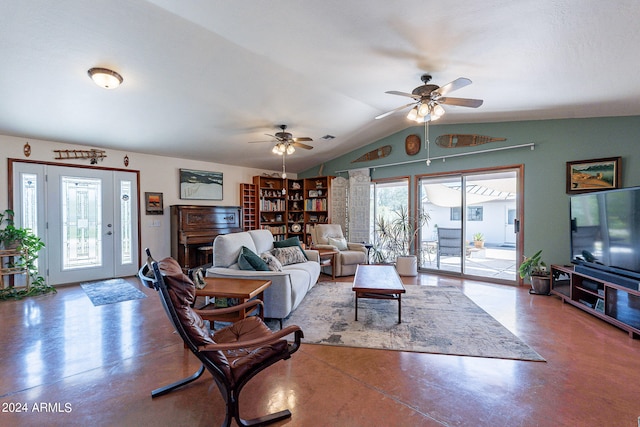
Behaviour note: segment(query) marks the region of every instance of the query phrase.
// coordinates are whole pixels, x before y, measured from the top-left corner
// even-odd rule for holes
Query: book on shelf
[[[327,209],[327,199],[325,198],[314,198],[312,199],[307,199],[305,202],[305,210],[308,211],[326,211]]]

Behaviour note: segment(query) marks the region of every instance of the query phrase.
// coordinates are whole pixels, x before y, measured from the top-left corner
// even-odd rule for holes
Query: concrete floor
[[[277,425],[303,426],[637,426],[640,415],[640,340],[631,340],[627,333],[560,301],[558,297],[529,295],[526,287],[515,287],[423,274],[415,278],[404,278],[408,285],[459,286],[463,292],[546,359],[546,363],[350,348],[306,344],[288,361],[280,362],[252,380],[241,395],[242,416],[251,417],[286,408],[292,410],[292,418]],[[143,287],[135,277],[128,280],[147,294],[148,298],[95,308],[79,286],[62,287],[57,294],[0,303],[2,353],[0,357],[0,426],[191,426],[220,425],[224,417],[224,402],[208,374],[180,390],[152,400],[149,391],[195,372],[199,365],[172,330],[155,293]]]

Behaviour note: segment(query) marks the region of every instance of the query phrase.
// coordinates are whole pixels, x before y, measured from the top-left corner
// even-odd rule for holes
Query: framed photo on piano
[[[163,193],[149,192],[145,192],[145,209],[147,215],[163,215]]]

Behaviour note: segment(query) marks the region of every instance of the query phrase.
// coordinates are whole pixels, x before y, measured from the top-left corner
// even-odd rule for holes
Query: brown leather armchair
[[[317,224],[312,229],[313,249],[328,249],[337,250],[335,266],[330,267],[335,269],[335,276],[345,276],[354,275],[358,264],[365,264],[367,260],[367,248],[361,243],[346,242],[340,224]],[[336,245],[340,240],[345,245],[341,247]]]
[[[203,319],[207,318],[208,314],[219,315],[221,311],[244,310],[249,305],[262,306],[262,301],[250,301],[232,308],[209,310],[196,310],[192,308],[195,298],[195,285],[182,271],[180,266],[173,258],[166,258],[156,264],[155,260],[140,270],[138,275],[145,285],[158,291],[161,301],[170,320],[185,344],[202,363],[201,368],[191,376],[153,391],[152,397],[160,396],[199,378],[206,368],[212,375],[226,403],[226,415],[223,426],[230,426],[233,418],[240,425],[264,425],[279,421],[291,416],[291,411],[285,410],[252,420],[243,420],[239,413],[239,396],[241,391],[251,378],[268,367],[281,360],[289,359],[291,355],[298,350],[303,334],[299,326],[290,326],[273,333],[258,316],[247,317],[213,333],[208,330]],[[290,343],[283,338],[293,334],[294,341]]]

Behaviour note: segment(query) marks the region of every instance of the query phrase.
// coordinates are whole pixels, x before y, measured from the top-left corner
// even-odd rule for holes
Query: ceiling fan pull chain
[[[427,154],[426,165],[430,167],[431,162],[430,157],[430,151],[429,130],[429,121],[425,120],[424,122],[425,126],[425,142]]]

